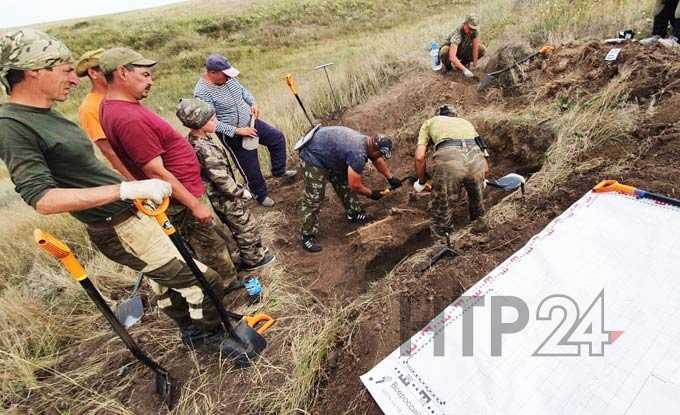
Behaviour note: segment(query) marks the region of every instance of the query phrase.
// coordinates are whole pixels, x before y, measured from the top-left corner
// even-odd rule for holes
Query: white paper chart
[[[385,414],[488,414],[501,415],[532,414],[627,415],[680,414],[680,209],[613,193],[588,193],[534,237],[522,248],[471,288],[401,347],[360,378]],[[463,331],[463,319],[472,323],[472,330]]]

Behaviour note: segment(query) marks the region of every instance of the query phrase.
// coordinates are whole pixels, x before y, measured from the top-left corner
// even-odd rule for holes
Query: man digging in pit
[[[481,139],[475,128],[469,121],[458,117],[456,109],[451,105],[444,105],[437,110],[437,115],[425,121],[421,127],[417,143],[415,158],[416,181],[413,186],[416,192],[422,192],[431,187],[432,195],[430,206],[432,218],[431,231],[434,239],[450,245],[450,236],[453,232],[453,220],[452,213],[453,205],[457,200],[462,185],[467,192],[470,221],[474,221],[473,230],[477,232],[483,232],[487,227],[484,215],[483,191],[485,182],[485,174],[488,168],[484,152],[479,144]],[[432,186],[426,185],[426,157],[427,147],[431,144],[434,148],[432,175]]]
[[[485,46],[481,43],[479,20],[476,15],[470,14],[466,18],[462,25],[450,34],[439,51],[440,59],[443,65],[442,68],[443,72],[454,70],[461,71],[466,78],[470,78],[474,77],[474,73],[466,66],[470,65],[475,70],[478,66],[478,60],[484,56],[486,50]]]
[[[371,219],[369,215],[364,211],[354,193],[363,195],[373,200],[380,200],[385,195],[379,190],[373,190],[365,186],[362,181],[362,173],[368,159],[387,180],[392,189],[400,187],[402,182],[392,175],[385,161],[392,156],[392,138],[382,135],[368,136],[344,126],[320,127],[310,140],[300,150],[300,157],[304,172],[304,181],[305,185],[301,211],[303,217],[302,234],[302,244],[304,249],[310,252],[319,252],[323,248],[315,241],[319,231],[319,221],[318,216],[325,193],[326,182],[330,181],[336,193],[342,202],[346,212],[347,219],[354,223],[364,223]]]

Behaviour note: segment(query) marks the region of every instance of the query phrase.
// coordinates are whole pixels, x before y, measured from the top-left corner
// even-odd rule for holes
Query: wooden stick
[[[380,224],[390,221],[395,218],[393,216],[389,216],[385,218],[369,224],[355,230],[345,235],[347,237],[349,237],[362,232],[366,230],[374,227]]]

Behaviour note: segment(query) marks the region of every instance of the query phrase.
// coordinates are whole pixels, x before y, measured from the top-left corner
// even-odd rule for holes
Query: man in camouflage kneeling
[[[188,139],[195,151],[201,166],[201,177],[206,188],[206,192],[217,215],[221,221],[229,227],[239,248],[240,260],[240,269],[250,271],[260,268],[274,261],[274,256],[267,253],[267,249],[263,245],[255,223],[248,209],[245,205],[245,201],[252,199],[251,193],[245,188],[237,185],[230,171],[228,155],[223,145],[210,135],[215,132],[216,124],[215,111],[211,105],[197,99],[182,99],[178,105],[176,115],[184,126],[191,129]]]
[[[433,193],[430,205],[432,220],[431,230],[434,237],[443,242],[450,243],[449,237],[453,231],[452,207],[457,200],[461,185],[467,190],[470,220],[474,222],[473,231],[483,231],[486,227],[485,212],[482,193],[485,183],[485,174],[488,168],[484,152],[480,145],[481,139],[472,124],[466,120],[458,117],[455,108],[451,105],[445,105],[439,108],[436,116],[428,120],[421,126],[415,156],[415,168],[418,179],[414,184],[414,189],[420,193],[427,188],[425,176],[425,158],[428,144],[432,144],[435,150],[431,189]]]

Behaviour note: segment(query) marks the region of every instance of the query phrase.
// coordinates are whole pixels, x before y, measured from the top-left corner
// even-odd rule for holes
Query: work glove
[[[413,185],[414,190],[419,193],[424,191],[428,186],[427,187],[427,183],[423,184],[420,183],[420,180],[416,180]]]
[[[393,190],[398,188],[402,186],[402,181],[399,179],[395,177],[394,177],[387,179],[387,180],[390,186],[390,189]]]
[[[252,193],[248,190],[244,188],[242,191],[241,198],[247,201],[252,199],[253,198]]]
[[[149,199],[159,206],[165,198],[171,196],[172,192],[172,188],[169,183],[158,179],[150,179],[146,180],[121,182],[120,186],[119,195],[121,200]]]
[[[468,69],[466,68],[463,69],[463,74],[466,78],[470,78],[474,77],[474,73]]]
[[[369,196],[368,197],[373,200],[380,200],[384,195],[381,190],[373,190]]]

